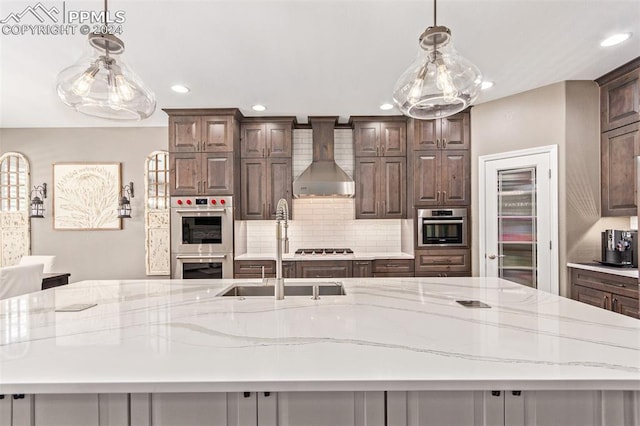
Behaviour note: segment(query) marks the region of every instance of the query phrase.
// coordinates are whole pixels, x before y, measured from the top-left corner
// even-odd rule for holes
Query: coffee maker
[[[601,233],[602,259],[601,263],[609,266],[624,267],[638,267],[637,244],[637,231],[617,230],[609,229]]]

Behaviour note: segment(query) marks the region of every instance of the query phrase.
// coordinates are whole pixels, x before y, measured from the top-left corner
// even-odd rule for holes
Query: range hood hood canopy
[[[293,195],[297,198],[315,196],[338,197],[353,197],[355,193],[355,182],[334,162],[334,129],[338,117],[309,117],[313,132],[312,140],[313,148],[313,160],[311,164],[293,183]]]

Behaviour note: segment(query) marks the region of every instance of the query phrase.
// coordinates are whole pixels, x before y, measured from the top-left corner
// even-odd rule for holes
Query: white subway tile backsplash
[[[358,252],[401,252],[401,220],[354,220],[354,214],[355,200],[351,199],[335,198],[310,198],[293,200],[293,212],[294,218],[289,223],[289,231],[290,245],[292,252],[299,248],[336,246],[341,247],[348,247]],[[246,235],[246,252],[259,254],[264,253],[274,254],[275,250],[275,221],[246,221],[235,229],[242,229]]]

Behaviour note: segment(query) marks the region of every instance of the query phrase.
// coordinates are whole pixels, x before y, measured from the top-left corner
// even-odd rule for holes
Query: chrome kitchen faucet
[[[284,253],[289,253],[289,240],[287,235],[289,210],[287,201],[284,199],[280,199],[277,204],[276,213],[276,272],[275,287],[274,291],[276,300],[280,300],[284,299],[284,279],[282,276],[282,255],[284,249]],[[284,229],[284,237],[283,234],[283,227]]]

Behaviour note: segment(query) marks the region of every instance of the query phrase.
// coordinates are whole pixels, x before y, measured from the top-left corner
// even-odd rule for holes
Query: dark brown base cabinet
[[[636,318],[640,318],[638,280],[634,278],[626,277],[574,268],[571,268],[571,295],[572,299],[598,307]]]
[[[449,249],[417,249],[415,252],[415,276],[471,276],[471,251],[468,249]]]
[[[372,261],[346,260],[283,261],[283,278],[339,278],[362,277],[414,277],[414,263],[413,259],[377,259]],[[269,260],[252,261],[248,260],[236,260],[234,263],[235,269],[234,277],[249,279],[262,277],[262,268],[264,268],[266,278],[275,278],[275,261]]]

